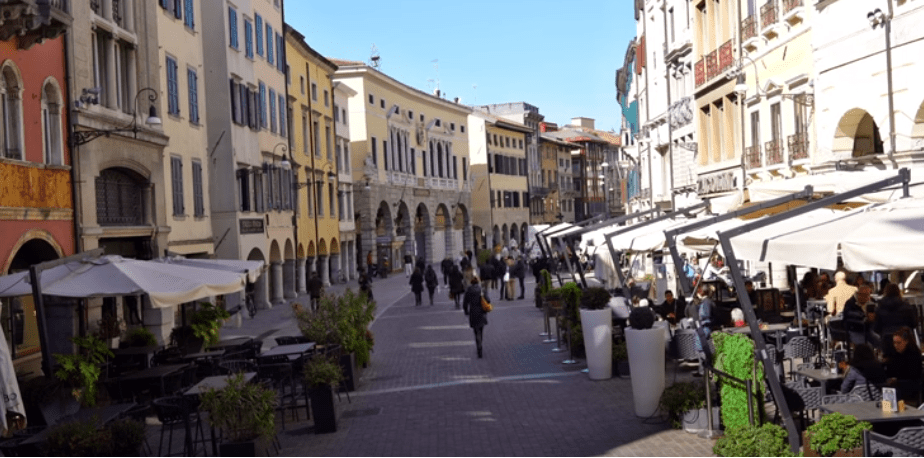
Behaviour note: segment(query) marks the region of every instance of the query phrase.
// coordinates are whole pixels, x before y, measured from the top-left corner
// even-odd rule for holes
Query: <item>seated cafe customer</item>
[[[679,300],[674,297],[671,290],[666,290],[664,294],[664,301],[654,307],[654,311],[660,316],[671,324],[673,325],[683,318],[685,305],[682,295]]]
[[[891,355],[886,356],[885,367],[887,380],[885,385],[897,388],[899,398],[905,400],[906,403],[917,404],[921,386],[922,366],[921,352],[914,340],[911,329],[907,327],[902,327],[893,334],[892,339],[895,352]]]
[[[888,355],[895,351],[892,347],[892,335],[903,326],[913,328],[917,322],[916,309],[903,300],[898,285],[891,283],[885,286],[884,294],[876,309],[873,330],[881,339],[881,347],[884,354]]]
[[[845,361],[838,363],[840,369],[845,374],[844,379],[841,385],[840,394],[848,394],[856,386],[862,386],[865,384],[875,385],[869,389],[875,390],[885,382],[886,377],[882,366],[875,356],[871,347],[864,344],[862,345],[857,345],[854,351],[853,357],[849,362]]]

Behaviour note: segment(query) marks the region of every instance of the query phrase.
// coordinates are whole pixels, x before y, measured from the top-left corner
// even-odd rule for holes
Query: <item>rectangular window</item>
[[[337,123],[340,119],[339,108],[335,103],[333,111],[334,117],[334,122]]]
[[[755,111],[751,113],[751,146],[755,146],[755,147],[760,145],[760,127],[759,112]]]
[[[303,151],[306,155],[309,151],[309,147],[308,126],[308,122],[307,117],[303,112],[302,121],[302,133]]]
[[[238,43],[237,18],[237,14],[234,8],[229,7],[228,13],[229,29],[229,46],[237,50],[239,46]]]
[[[374,104],[374,97],[371,93],[370,95],[369,93],[368,98],[370,104]]]
[[[248,169],[241,169],[237,171],[240,205],[240,211],[244,212],[251,211],[250,188],[249,176],[250,174]]]
[[[416,152],[414,148],[410,148],[410,163],[411,173],[412,175],[416,175]]]
[[[281,72],[285,72],[284,49],[284,43],[283,39],[281,35],[277,33],[276,35],[277,53],[276,59],[277,63],[277,69]]]
[[[194,29],[194,9],[193,0],[185,0],[184,7],[185,5],[185,15],[184,24],[191,29]]]
[[[453,179],[458,179],[458,158],[454,156],[452,159],[453,159],[452,166],[453,164]]]
[[[323,194],[323,182],[316,183],[317,216],[322,216],[324,213],[323,201],[324,203]]]
[[[197,161],[192,161],[193,182],[194,204],[194,217],[200,217],[204,216],[204,203],[201,162]]]
[[[324,106],[327,107],[329,106],[329,95],[327,90],[324,90],[323,93]]]
[[[320,132],[320,128],[318,122],[313,122],[313,128],[315,152],[315,156],[319,158],[321,157]]]
[[[781,111],[781,107],[779,103],[775,103],[771,105],[771,118],[772,140],[780,140],[782,136],[782,126]]]
[[[276,94],[274,89],[270,88],[269,91],[269,105],[270,127],[270,131],[275,134],[277,130],[276,120],[277,122],[276,111]]]
[[[327,159],[330,160],[332,159],[332,153],[333,147],[332,142],[331,129],[328,125],[325,129],[326,142],[327,152]]]
[[[232,117],[232,121],[235,123],[239,123],[239,104],[238,100],[239,94],[239,85],[233,78],[229,80],[230,88],[230,106]]]
[[[332,183],[328,183],[328,196],[329,200],[330,216],[335,219],[337,213],[335,212],[336,208],[334,204],[334,197],[335,195],[333,185]]]
[[[375,137],[371,137],[371,142],[370,140],[373,164],[377,166],[377,140]]]
[[[187,71],[189,106],[189,121],[194,124],[199,124],[198,99],[197,76],[196,70],[188,69]]]
[[[172,57],[168,56],[166,58],[168,93],[168,114],[178,116],[179,114],[178,73],[177,61]]]
[[[267,128],[267,116],[266,93],[266,87],[264,83],[260,81],[259,86],[259,100],[260,122],[260,128]]]
[[[262,171],[258,169],[253,172],[254,207],[256,212],[261,213],[265,212],[265,193],[263,175]]]
[[[257,55],[264,56],[263,28],[263,22],[262,18],[259,14],[255,14],[255,33],[256,51]]]
[[[287,123],[286,108],[285,97],[283,94],[279,94],[278,98],[279,112],[279,116],[280,134],[283,138],[287,136]]]
[[[462,161],[463,181],[467,181],[467,158],[463,157]]]
[[[383,141],[383,157],[384,159],[383,166],[385,170],[389,170],[389,157],[388,142],[384,140]]]
[[[184,214],[183,195],[182,164],[181,158],[173,157],[171,159],[171,177],[173,206],[173,216],[181,216]]]
[[[274,51],[273,34],[273,30],[271,25],[267,23],[266,26],[266,52],[267,62],[272,65],[274,62]]]
[[[175,19],[181,19],[183,14],[183,0],[173,0],[173,4],[172,8],[174,15]]]
[[[317,101],[317,84],[315,83],[311,83],[311,96],[313,101]],[[370,98],[371,100],[371,95]]]
[[[245,56],[249,58],[254,58],[253,41],[253,25],[251,21],[246,18],[244,22],[245,46]]]

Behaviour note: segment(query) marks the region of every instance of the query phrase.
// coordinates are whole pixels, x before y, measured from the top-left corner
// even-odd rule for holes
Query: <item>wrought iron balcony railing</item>
[[[777,139],[765,142],[764,146],[766,151],[767,162],[767,166],[779,164],[783,163],[783,157],[782,142]]]
[[[751,15],[746,18],[742,21],[741,28],[741,38],[743,42],[749,39],[757,37],[757,19],[755,15]]]
[[[760,146],[745,147],[745,157],[746,163],[749,169],[753,169],[762,167],[761,154]]]
[[[778,22],[778,5],[776,0],[770,0],[765,4],[761,6],[761,29],[765,28]]]
[[[804,132],[801,132],[788,136],[788,144],[791,160],[796,160],[807,159],[809,156],[808,146],[809,147],[808,135]]]

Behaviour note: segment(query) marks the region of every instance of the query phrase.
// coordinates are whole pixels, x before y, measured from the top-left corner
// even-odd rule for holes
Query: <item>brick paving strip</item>
[[[473,335],[462,312],[456,309],[442,286],[435,296],[435,305],[415,307],[404,275],[394,275],[387,279],[377,279],[372,285],[378,304],[377,317],[371,328],[377,338],[371,365],[362,372],[359,389],[337,403],[339,428],[335,434],[313,435],[310,421],[287,421],[287,431],[280,434],[283,456],[711,456],[712,441],[669,428],[662,418],[641,419],[634,416],[630,378],[616,378],[604,381],[591,381],[580,370],[586,365],[561,365],[568,353],[551,353],[554,344],[542,344],[543,314],[533,306],[533,282],[528,279],[526,300],[500,302],[496,291],[489,292],[495,306],[484,335],[484,359],[476,358]],[[264,350],[276,346],[272,337],[299,333],[289,306],[260,311],[255,319],[244,318],[241,328],[223,327],[222,336],[256,335],[264,337]],[[329,293],[341,293],[347,286],[357,290],[355,282],[326,288]],[[673,380],[673,363],[668,361],[668,384]],[[307,305],[308,299],[301,296],[293,301]],[[681,379],[691,378],[682,368]]]

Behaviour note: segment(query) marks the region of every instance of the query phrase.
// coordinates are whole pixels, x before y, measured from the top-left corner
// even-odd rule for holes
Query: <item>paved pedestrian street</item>
[[[484,331],[484,359],[477,358],[473,334],[462,311],[456,309],[443,285],[435,295],[435,305],[429,306],[425,293],[423,306],[416,307],[405,276],[398,273],[387,279],[378,279],[371,285],[378,303],[377,318],[371,327],[376,341],[371,364],[362,373],[359,386],[348,398],[342,393],[338,406],[338,432],[320,435],[311,432],[311,421],[287,422],[287,430],[280,435],[283,456],[711,456],[712,441],[670,428],[663,418],[638,418],[634,415],[630,378],[618,378],[592,382],[582,370],[585,364],[563,365],[568,352],[552,353],[555,344],[542,344],[543,316],[533,303],[533,282],[528,280],[526,300],[500,301],[496,290],[489,292],[495,308]],[[265,350],[275,345],[272,337],[298,333],[289,307],[282,306],[260,311],[254,320],[245,319],[240,328],[224,327],[222,336],[246,335],[263,336]],[[337,285],[327,288],[328,293],[342,292],[347,286]],[[672,377],[674,363],[668,362],[668,377]]]

